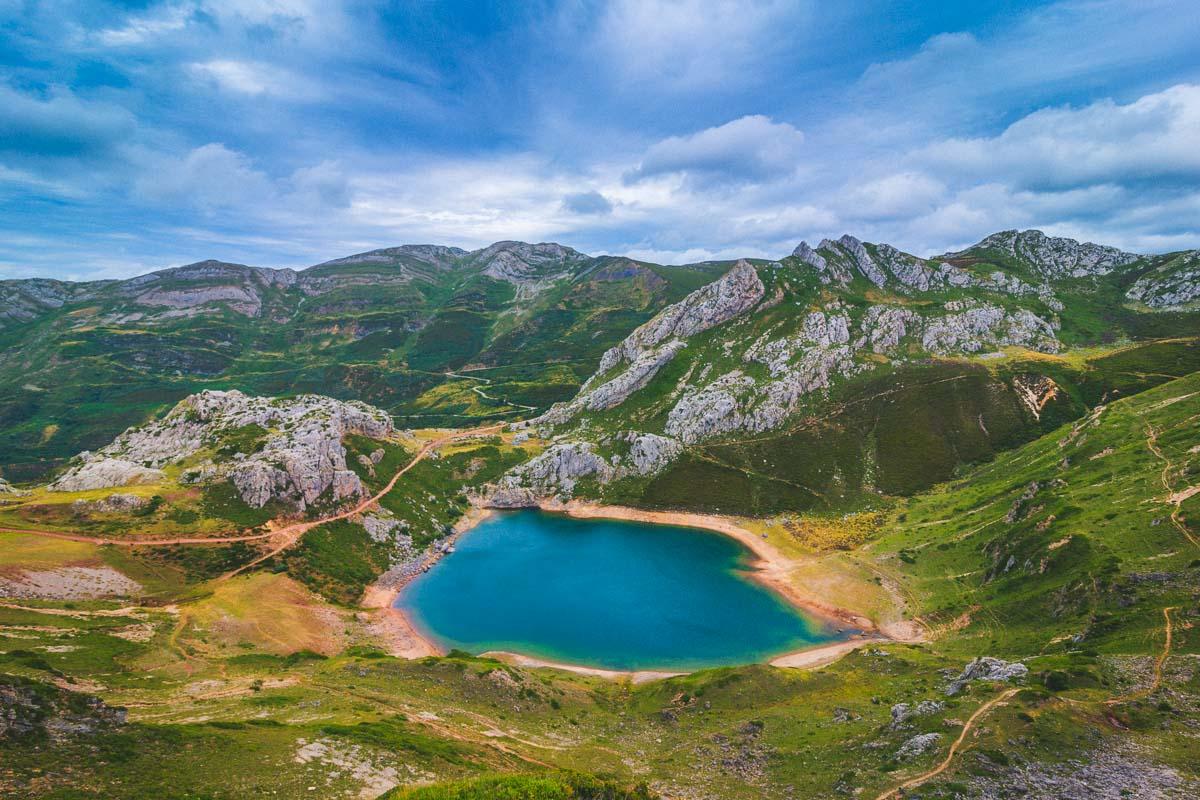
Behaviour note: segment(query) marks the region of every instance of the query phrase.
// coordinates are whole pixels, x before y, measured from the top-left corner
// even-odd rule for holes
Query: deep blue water
[[[750,553],[738,542],[720,534],[679,527],[604,520],[582,520],[536,511],[497,513],[458,540],[455,551],[405,589],[396,601],[423,634],[447,649],[456,648],[474,653],[503,650],[578,664],[616,669],[686,669],[751,662],[837,637],[820,622],[803,614],[747,576]]]

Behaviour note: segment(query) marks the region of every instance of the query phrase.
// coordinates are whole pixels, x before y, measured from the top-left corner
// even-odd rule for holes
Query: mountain
[[[875,392],[888,374],[938,373],[950,360],[990,387],[999,375],[1005,417],[1025,415],[1013,403],[1033,390],[1013,384],[1022,358],[1196,334],[1196,252],[1143,256],[1029,231],[1005,231],[957,253],[926,259],[848,236],[800,246],[779,262],[745,261],[763,284],[764,298],[730,323],[739,333],[730,340],[707,329],[673,332],[651,347],[629,336],[639,325],[730,271],[733,261],[669,267],[617,256],[592,257],[560,244],[504,241],[472,252],[438,245],[410,245],[369,251],[293,271],[207,260],[126,280],[79,283],[38,280],[0,281],[0,473],[15,482],[44,478],[80,450],[100,448],[127,426],[142,423],[195,391],[235,389],[266,397],[310,392],[369,402],[409,425],[456,425],[533,415],[588,390],[591,405],[629,402],[623,384],[638,384],[636,428],[694,445],[741,433],[766,433],[838,396]],[[1029,420],[986,423],[988,435],[946,464],[984,456]],[[985,392],[947,417],[975,418],[985,412]],[[654,400],[679,389],[670,408],[651,408]],[[1021,348],[1021,358],[994,356],[1004,348]],[[615,360],[631,366],[613,383]],[[634,406],[623,405],[609,417],[630,416]],[[1035,385],[1047,370],[1028,370]]]
[[[0,473],[15,481],[45,477],[80,450],[100,448],[126,427],[146,421],[188,395],[206,389],[233,389],[270,396],[308,392],[367,401],[415,425],[462,424],[487,418],[503,419],[572,395],[604,350],[659,308],[720,274],[721,263],[670,268],[622,258],[590,257],[559,245],[502,242],[475,252],[433,245],[411,245],[357,254],[294,272],[207,260],[126,280],[80,283],[39,280],[0,281]],[[458,376],[446,374],[467,366],[486,368]]]
[[[557,445],[497,485],[490,502],[510,507],[578,496],[660,507],[700,507],[732,513],[762,514],[794,507],[828,511],[856,507],[880,495],[912,493],[949,478],[960,466],[989,457],[1080,415],[1110,393],[1134,391],[1200,368],[1195,337],[1200,319],[1182,303],[1171,313],[1152,313],[1132,296],[1185,273],[1195,253],[1144,257],[1101,246],[1012,231],[995,234],[962,252],[927,260],[849,237],[798,246],[791,257],[758,266],[742,260],[719,280],[666,308],[605,354],[576,397],[527,422]],[[1077,347],[1119,343],[1121,347],[1078,352]],[[1145,365],[1131,376],[1128,365]]]

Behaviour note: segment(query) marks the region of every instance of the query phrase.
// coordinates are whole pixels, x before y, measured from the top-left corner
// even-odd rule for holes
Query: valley
[[[1002,231],[963,251],[925,259],[845,235],[779,258],[666,266],[547,244],[504,242],[476,251],[421,245],[373,251],[292,272],[209,261],[115,282],[0,281],[0,342],[0,794],[27,797],[146,797],[168,782],[179,797],[439,797],[541,784],[551,797],[705,798],[1070,796],[1088,785],[1100,796],[1192,797],[1200,788],[1194,755],[1200,728],[1200,535],[1193,522],[1200,497],[1200,293],[1191,252],[1146,256],[1031,232]]]

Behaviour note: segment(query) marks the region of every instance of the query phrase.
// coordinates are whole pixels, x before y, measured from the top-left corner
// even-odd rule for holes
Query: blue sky
[[[372,248],[418,241],[478,247],[503,238],[561,242],[590,253],[623,253],[667,263],[738,255],[781,257],[799,242],[848,232],[925,255],[964,246],[995,230],[1026,226],[1149,252],[1200,247],[1200,5],[1193,1],[972,2],[615,0],[487,4],[422,0],[389,4],[327,0],[197,0],[102,2],[0,0],[0,277],[115,278],[210,257],[268,266],[301,266]]]

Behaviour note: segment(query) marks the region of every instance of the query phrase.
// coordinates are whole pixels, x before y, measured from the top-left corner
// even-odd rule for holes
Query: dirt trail
[[[427,457],[430,452],[452,441],[497,432],[503,428],[505,422],[492,425],[460,431],[426,443],[408,463],[394,474],[390,480],[380,491],[351,508],[330,516],[314,520],[293,523],[275,530],[270,535],[282,540],[280,544],[265,554],[219,577],[216,581],[223,581],[233,577],[273,557],[283,551],[295,545],[306,532],[320,525],[343,520],[362,513],[375,504],[392,490],[401,477]]]
[[[1160,478],[1167,495],[1167,501],[1172,507],[1170,518],[1173,525],[1196,547],[1200,549],[1200,540],[1195,537],[1181,517],[1181,511],[1182,503],[1199,491],[1200,487],[1192,487],[1179,491],[1175,490],[1170,476],[1175,467],[1173,463],[1158,446],[1158,431],[1150,424],[1146,424],[1146,441],[1148,449],[1158,458],[1164,462]]]
[[[278,531],[258,534],[245,534],[210,537],[178,537],[154,539],[125,539],[89,536],[82,534],[75,534],[42,530],[5,527],[0,527],[0,533],[9,533],[103,545],[133,547],[231,543],[251,541],[267,539],[278,535]]]
[[[964,725],[960,735],[952,745],[949,752],[945,758],[938,766],[931,770],[907,781],[879,795],[876,800],[888,800],[888,798],[901,797],[906,790],[918,787],[945,771],[950,765],[953,759],[977,721],[997,706],[1003,704],[1020,690],[1016,688],[1011,688],[979,707],[971,716]]]
[[[84,534],[0,526],[0,533],[9,533],[93,544],[126,547],[169,546],[178,545],[207,545],[281,539],[285,542],[267,555],[248,564],[223,577],[229,577],[272,556],[289,547],[306,531],[318,525],[344,519],[364,511],[390,491],[402,475],[426,457],[430,451],[457,439],[486,434],[502,430],[504,423],[460,431],[445,437],[426,443],[412,460],[395,474],[389,483],[378,493],[351,509],[322,519],[295,523],[263,533],[247,533],[206,537],[176,537],[145,539],[128,539],[92,536]]]
[[[1153,679],[1150,685],[1146,688],[1105,701],[1105,705],[1115,705],[1130,701],[1147,697],[1156,692],[1161,686],[1164,665],[1171,652],[1173,633],[1173,625],[1170,614],[1177,607],[1165,607],[1162,611],[1164,618],[1164,645],[1162,651],[1156,659],[1153,672]]]

